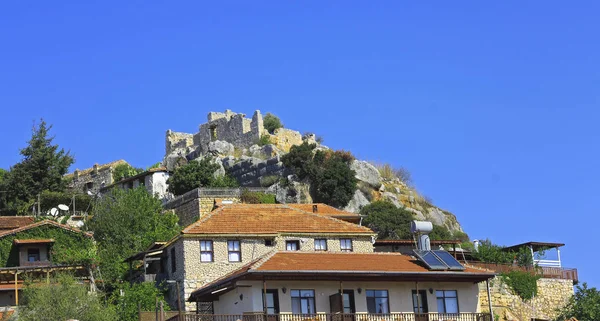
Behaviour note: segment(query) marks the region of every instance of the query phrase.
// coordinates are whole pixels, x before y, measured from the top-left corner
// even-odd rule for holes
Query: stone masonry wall
[[[224,275],[242,267],[255,259],[268,253],[274,250],[285,251],[285,240],[300,240],[300,251],[304,251],[309,252],[314,251],[314,238],[326,238],[329,252],[340,252],[340,238],[353,238],[353,251],[356,252],[366,253],[373,252],[373,246],[370,237],[329,237],[325,235],[321,237],[308,237],[305,235],[287,235],[275,237],[271,246],[266,246],[264,238],[248,239],[241,239],[241,262],[229,262],[228,257],[227,240],[235,239],[237,238],[210,238],[213,242],[213,258],[214,262],[208,262],[204,263],[200,261],[200,238],[184,238],[182,243],[178,243],[175,245],[183,250],[176,250],[177,257],[181,251],[185,258],[183,263],[185,270],[185,276],[179,274],[180,268],[178,268],[175,277],[180,277],[184,278],[184,288],[182,291],[185,298],[188,298],[191,293],[198,288]],[[186,303],[186,310],[191,311],[196,309],[195,303]]]
[[[174,132],[170,130],[167,130],[166,135],[166,140],[165,145],[166,155],[169,155],[172,151],[176,149],[185,148],[189,147],[193,145],[193,134],[186,133],[180,132]]]
[[[541,279],[537,281],[538,293],[532,300],[525,302],[517,295],[513,293],[512,289],[506,284],[502,282],[501,277],[497,277],[490,281],[490,286],[492,301],[492,306],[494,314],[500,316],[500,320],[517,320],[522,321],[536,319],[553,320],[557,315],[556,310],[566,304],[570,297],[574,295],[573,280],[549,279]],[[480,284],[480,306],[482,311],[489,311],[487,292],[484,282]]]
[[[241,186],[248,187],[256,187],[260,186],[260,181],[261,177],[271,176],[274,175],[282,177],[285,175],[285,167],[278,156],[266,160],[262,160],[255,158],[249,158],[235,164],[229,168],[226,169],[230,175],[237,179]]]
[[[193,136],[193,144],[199,146],[201,151],[205,152],[208,151],[208,143],[215,140],[227,141],[237,147],[249,147],[257,142],[262,134],[265,132],[263,125],[263,121],[262,116],[258,110],[254,113],[251,121],[245,118],[245,114],[241,114],[235,113],[230,110],[226,110],[225,113],[220,113],[212,112],[208,114],[208,122],[200,125],[199,132]]]

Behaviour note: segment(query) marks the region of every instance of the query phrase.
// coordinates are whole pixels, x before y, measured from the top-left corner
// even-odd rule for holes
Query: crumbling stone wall
[[[569,299],[574,295],[573,280],[552,279],[544,278],[537,280],[538,295],[529,301],[523,301],[518,295],[514,294],[508,285],[503,282],[501,277],[497,277],[490,281],[490,288],[492,300],[492,308],[494,313],[500,317],[500,320],[517,320],[522,321],[535,319],[552,320],[557,316],[556,310],[565,305]],[[480,307],[482,311],[489,311],[487,292],[484,282],[479,285],[480,295]]]
[[[251,120],[245,118],[245,114],[235,113],[230,110],[226,110],[225,113],[211,112],[208,115],[208,122],[204,124],[200,125],[199,132],[193,136],[193,144],[199,146],[202,152],[208,151],[208,144],[212,141],[220,140],[228,142],[237,147],[244,148],[249,147],[257,142],[265,131],[263,124],[263,119],[259,110],[255,111]]]
[[[261,177],[271,176],[274,175],[284,177],[285,175],[285,168],[279,156],[277,156],[266,160],[262,160],[255,158],[248,158],[231,166],[225,168],[231,176],[232,176],[239,182],[241,186],[248,187],[260,187],[260,181]]]
[[[194,143],[193,141],[194,135],[192,134],[180,132],[174,132],[170,130],[167,130],[166,135],[166,140],[165,144],[166,155],[168,155],[172,152],[177,149],[184,149],[193,145]]]
[[[121,164],[127,164],[127,162],[123,160],[120,160],[102,165],[95,164],[92,168],[82,170],[77,169],[72,173],[65,175],[65,177],[72,180],[68,186],[71,190],[84,193],[89,192],[96,194],[103,187],[110,185],[114,183],[112,174],[115,167]]]

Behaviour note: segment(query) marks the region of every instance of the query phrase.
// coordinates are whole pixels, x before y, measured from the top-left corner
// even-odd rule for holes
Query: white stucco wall
[[[343,282],[343,290],[354,290],[355,306],[357,313],[367,313],[366,290],[388,290],[390,310],[391,313],[402,313],[413,312],[412,292],[415,288],[415,283],[411,282]],[[329,296],[338,292],[340,284],[335,281],[267,281],[267,289],[278,289],[280,313],[291,313],[291,289],[302,289],[315,290],[315,301],[317,313],[330,313],[330,307]],[[252,312],[262,312],[263,307],[262,300],[262,291],[263,285],[261,281],[242,281],[237,283],[242,286],[222,295],[219,300],[214,302],[215,314],[240,314]],[[424,282],[419,284],[419,290],[427,290],[427,299],[429,312],[437,312],[436,290],[457,290],[460,312],[479,312],[479,285],[468,282]],[[243,300],[239,300],[239,295],[243,293]],[[283,287],[287,289],[286,293],[281,292]],[[357,292],[358,287],[362,289],[361,293]],[[431,287],[433,293],[428,292]]]

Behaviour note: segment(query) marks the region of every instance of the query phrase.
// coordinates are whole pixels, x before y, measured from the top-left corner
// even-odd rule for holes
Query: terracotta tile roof
[[[230,204],[218,208],[183,230],[182,234],[272,234],[283,233],[358,234],[375,235],[373,231],[368,228],[326,216],[310,213],[290,207],[284,204]]]
[[[355,213],[344,211],[323,203],[315,203],[313,204],[286,204],[287,206],[301,210],[307,212],[313,213],[330,216],[353,216],[360,217],[360,215]],[[316,206],[316,212],[314,212],[313,207]]]
[[[4,237],[8,235],[12,235],[20,232],[34,228],[45,225],[51,225],[67,230],[77,233],[81,233],[85,236],[92,238],[94,234],[85,232],[75,228],[49,220],[44,220],[39,222],[20,227],[16,229],[5,231],[0,231],[0,238]]]
[[[0,216],[0,232],[2,232],[6,230],[10,230],[25,226],[34,223],[34,218],[31,216]]]
[[[413,257],[396,253],[365,253],[325,252],[271,252],[224,276],[194,291],[187,301],[194,301],[203,297],[215,289],[225,286],[236,280],[245,278],[252,279],[263,279],[265,275],[285,279],[288,271],[292,279],[299,274],[309,275],[316,278],[323,275],[342,274],[358,277],[369,276],[384,281],[394,277],[386,274],[412,276],[417,275],[432,278],[437,282],[456,281],[458,277],[468,277],[464,281],[480,281],[494,277],[495,273],[482,269],[468,267],[463,271],[431,271],[422,265]]]
[[[55,242],[54,239],[15,239],[14,238],[13,243],[17,245],[26,244],[38,244],[49,243],[53,243]]]
[[[334,271],[361,272],[395,272],[399,273],[408,272],[431,272],[427,268],[419,263],[418,260],[410,256],[397,253],[348,253],[342,252],[338,253],[326,252],[279,252],[259,266],[255,267],[256,271]],[[486,270],[472,267],[467,267],[464,272],[446,271],[450,273],[486,273]]]

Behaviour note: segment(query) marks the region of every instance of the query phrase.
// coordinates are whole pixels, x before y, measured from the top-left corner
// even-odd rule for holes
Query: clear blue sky
[[[195,132],[209,111],[233,110],[250,114],[256,109],[279,114],[287,127],[322,134],[328,146],[350,150],[359,158],[387,162],[411,169],[417,188],[443,208],[453,211],[472,238],[491,238],[494,242],[507,245],[530,240],[564,242],[563,265],[579,268],[581,280],[600,287],[596,254],[599,202],[600,43],[600,2],[476,2],[468,3],[379,1],[375,2],[331,1],[228,1],[218,5],[194,2],[104,1],[96,4],[41,1],[0,4],[0,107],[2,111],[0,167],[6,168],[19,160],[18,149],[25,146],[33,121],[42,117],[53,124],[57,142],[76,155],[75,169],[122,158],[137,166],[147,166],[163,159],[165,130]]]

